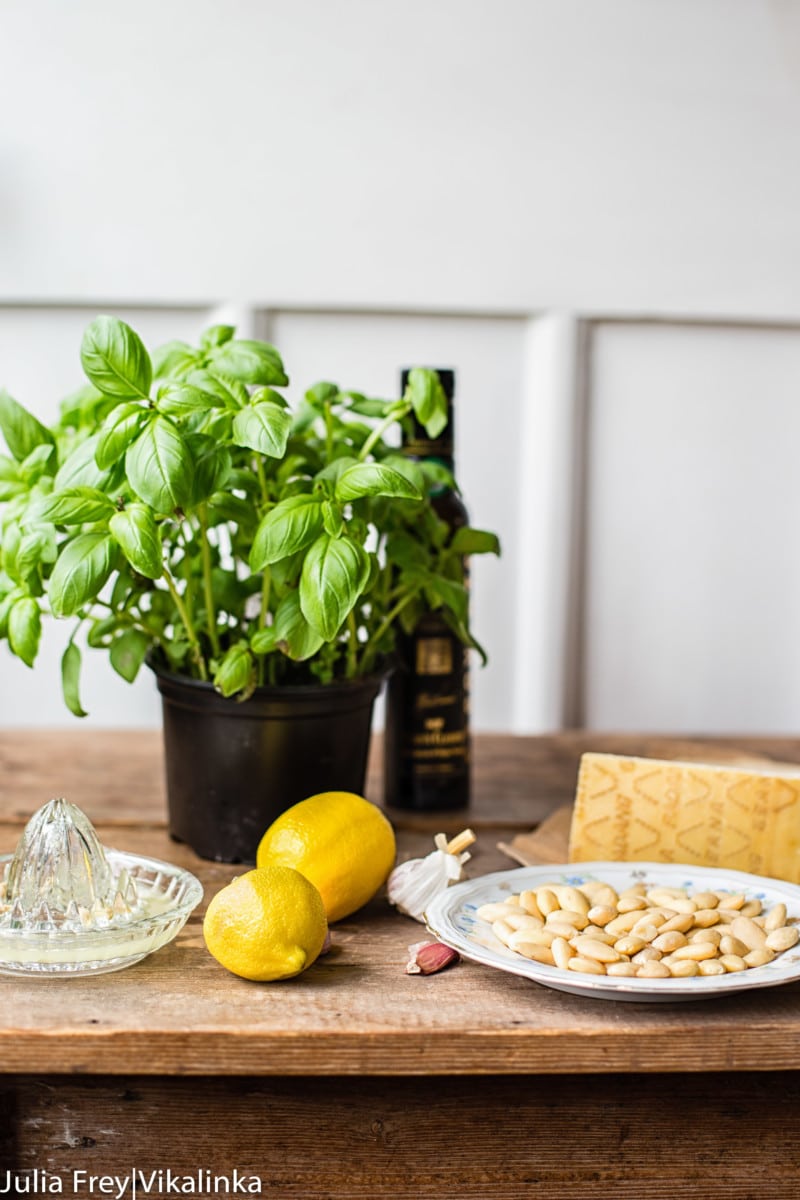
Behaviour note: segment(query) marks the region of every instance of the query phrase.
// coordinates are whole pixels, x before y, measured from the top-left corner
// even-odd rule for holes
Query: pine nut
[[[589,923],[587,916],[583,913],[574,910],[562,908],[548,914],[546,918],[546,923],[549,924],[554,920],[574,926],[575,929],[580,930],[585,929]]]
[[[731,924],[731,933],[752,950],[762,948],[766,942],[766,932],[755,924],[751,918],[739,916]]]
[[[796,926],[783,926],[768,933],[765,940],[765,946],[770,949],[778,953],[782,952],[796,945],[800,937],[800,933]]]
[[[714,958],[717,954],[717,947],[713,943],[707,942],[690,943],[677,949],[673,952],[673,956],[679,960],[688,960],[699,961],[703,959]]]
[[[738,893],[734,893],[716,892],[719,899],[719,908],[729,910],[733,909],[740,910],[746,901],[745,895]]]
[[[605,975],[605,968],[599,961],[581,956],[577,955],[570,959],[567,965],[568,970],[599,975]]]
[[[566,969],[571,958],[575,957],[575,951],[566,939],[559,937],[555,937],[552,943],[550,949],[556,966],[562,969]]]
[[[657,949],[665,953],[670,953],[687,944],[687,939],[685,935],[678,931],[674,931],[660,934],[653,940],[652,945]]]
[[[765,930],[769,933],[779,929],[785,926],[787,914],[786,906],[782,903],[778,903],[771,908],[767,914],[764,925]]]
[[[616,909],[609,906],[595,905],[588,910],[587,916],[590,923],[602,927],[606,925],[618,915]]]
[[[731,954],[721,955],[718,961],[722,964],[726,972],[732,973],[747,969],[747,964],[741,956]]]
[[[644,963],[637,968],[636,976],[639,978],[665,978],[670,976],[670,972],[669,967],[665,966],[661,961],[653,960]]]
[[[535,895],[537,906],[544,917],[560,908],[557,897],[553,891],[546,887],[540,887],[535,890]]]
[[[583,936],[578,936],[572,940],[572,944],[579,956],[592,959],[602,963],[606,963],[618,961],[620,956],[615,948],[597,940]]]
[[[671,977],[716,976],[767,966],[778,955],[800,942],[799,917],[789,920],[785,903],[776,903],[766,912],[759,898],[721,890],[690,893],[686,890],[635,884],[619,893],[601,881],[588,881],[579,887],[553,882],[478,907],[477,917],[487,922],[503,945],[529,959],[559,968],[588,974],[655,979]]]
[[[699,974],[699,968],[698,961],[686,959],[675,961],[670,963],[668,968],[671,976],[678,978],[689,977],[694,976]]]
[[[544,919],[544,914],[542,914],[536,901],[535,893],[529,889],[521,893],[519,898],[521,907],[529,914],[540,919]]]

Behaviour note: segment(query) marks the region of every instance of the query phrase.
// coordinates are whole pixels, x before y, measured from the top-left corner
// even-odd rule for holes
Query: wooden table
[[[175,943],[131,969],[94,979],[32,983],[0,976],[0,1195],[11,1172],[39,1169],[38,1186],[60,1177],[65,1195],[89,1195],[88,1182],[73,1190],[73,1171],[99,1176],[161,1171],[149,1195],[173,1195],[167,1174],[257,1177],[269,1198],[398,1197],[550,1198],[757,1197],[772,1200],[800,1196],[800,986],[793,985],[698,1003],[631,1004],[579,999],[467,962],[438,976],[406,976],[406,949],[423,931],[380,899],[334,928],[334,951],[299,978],[280,984],[254,985],[226,973],[204,950],[199,909]],[[203,862],[165,833],[159,737],[153,733],[70,733],[0,735],[0,852],[12,851],[26,816],[53,794],[65,794],[91,814],[106,844],[179,862],[199,874],[208,899],[237,869]],[[573,794],[579,754],[588,747],[678,757],[700,743],[656,738],[569,734],[543,738],[484,737],[476,741],[475,802],[468,819],[479,835],[470,874],[512,866],[495,844],[531,827]],[[395,815],[402,858],[427,852],[431,831],[456,832],[462,821]],[[741,751],[800,762],[800,741],[752,739],[708,743],[708,757]],[[378,798],[377,773],[371,770],[368,792]]]

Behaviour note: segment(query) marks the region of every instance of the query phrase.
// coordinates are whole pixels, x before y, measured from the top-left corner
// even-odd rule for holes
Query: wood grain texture
[[[800,1067],[800,984],[694,1004],[624,1004],[580,999],[466,961],[436,977],[407,976],[404,971],[408,945],[424,937],[423,927],[393,911],[381,896],[359,913],[333,926],[333,951],[295,980],[259,986],[230,975],[206,953],[199,908],[175,943],[132,968],[94,979],[30,982],[0,975],[0,1059],[3,1071],[100,1073],[318,1075],[430,1075],[654,1071],[763,1070]],[[161,828],[100,827],[101,837],[123,849],[168,857],[196,871],[204,884],[206,901],[242,868],[200,862],[186,847],[173,845]],[[479,840],[472,865],[476,875],[508,865],[491,841]],[[422,854],[428,847],[427,835],[400,834],[401,856]],[[17,834],[8,826],[0,832],[10,846]]]
[[[64,795],[85,809],[95,821],[128,824],[140,822],[165,823],[166,817],[161,734],[153,731],[85,730],[76,725],[76,730],[0,732],[0,818],[24,819],[53,795]],[[786,762],[800,762],[800,740],[784,738],[668,738],[649,735],[601,734],[578,731],[547,737],[521,737],[510,735],[482,735],[473,739],[473,799],[468,822],[478,829],[499,826],[529,829],[555,808],[574,799],[580,755],[587,750],[670,758],[703,757],[722,763],[741,759],[742,755]],[[392,819],[401,829],[437,832],[441,825],[441,815],[391,811]],[[376,802],[381,802],[381,738],[373,738],[365,793]]]
[[[710,1200],[797,1200],[800,1159],[796,1133],[800,1110],[800,1079],[785,1072],[757,1076],[634,1076],[596,1080],[573,1077],[406,1080],[153,1080],[144,1078],[8,1080],[0,1091],[13,1091],[13,1124],[5,1145],[11,1170],[43,1169],[62,1178],[69,1196],[74,1170],[121,1175],[136,1169],[191,1174],[201,1170],[229,1176],[234,1170],[261,1178],[263,1194],[273,1200],[339,1198],[359,1200],[460,1196],[473,1200],[568,1200],[587,1193],[597,1200],[665,1200],[688,1195]]]
[[[800,1069],[800,984],[696,1003],[647,1005],[580,999],[466,961],[437,977],[406,976],[407,945],[424,937],[422,926],[397,914],[380,895],[364,910],[334,927],[334,950],[295,981],[257,986],[230,975],[205,952],[200,907],[175,943],[131,969],[94,979],[30,982],[0,975],[0,1068],[1,1072],[171,1075],[400,1076],[739,1071]],[[157,734],[81,735],[72,740],[50,742],[44,758],[40,735],[0,736],[0,852],[13,850],[25,817],[54,790],[51,780],[72,780],[75,798],[96,818],[105,844],[178,862],[199,874],[207,899],[242,869],[201,861],[185,846],[169,841],[156,800],[160,753]],[[531,825],[526,796],[543,808],[571,793],[579,754],[589,746],[674,756],[698,751],[698,742],[567,734],[543,739],[479,738],[477,759],[484,773],[476,809],[468,817],[479,833],[469,871],[473,877],[512,865],[495,847]],[[800,759],[800,747],[785,740],[750,739],[716,745],[717,755],[749,752],[781,760]],[[431,849],[430,833],[404,814],[397,821],[400,858],[417,857]],[[452,815],[419,822],[454,835],[465,821]],[[490,811],[491,779],[501,780]]]

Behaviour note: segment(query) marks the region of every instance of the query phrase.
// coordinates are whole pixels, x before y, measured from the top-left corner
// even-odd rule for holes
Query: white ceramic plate
[[[476,911],[483,903],[500,901],[525,889],[533,889],[550,881],[578,886],[591,879],[606,882],[619,891],[636,883],[685,888],[690,892],[706,890],[727,890],[760,899],[765,909],[781,901],[786,905],[789,923],[800,924],[800,886],[740,872],[676,864],[595,862],[529,867],[499,872],[452,886],[437,897],[424,914],[429,930],[436,938],[473,961],[533,980],[555,989],[590,998],[653,1002],[709,998],[760,987],[769,987],[800,979],[800,942],[765,966],[720,976],[660,979],[656,980],[582,974],[527,960],[504,946],[493,933],[490,925],[477,917]]]

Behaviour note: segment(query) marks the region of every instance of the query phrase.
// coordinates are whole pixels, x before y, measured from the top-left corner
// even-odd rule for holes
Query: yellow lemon
[[[214,958],[231,972],[249,980],[266,981],[287,978],[298,974],[313,963],[320,953],[327,934],[325,910],[319,892],[300,872],[281,865],[271,865],[265,868],[250,870],[221,889],[211,900],[204,919],[203,930],[207,948]]]
[[[385,881],[394,863],[396,848],[394,832],[390,823],[377,806],[353,793],[332,791],[313,796],[293,806],[276,819],[263,836],[256,855],[259,867],[277,863],[295,868],[314,884],[321,894],[329,922],[336,921],[356,911],[374,895]]]

